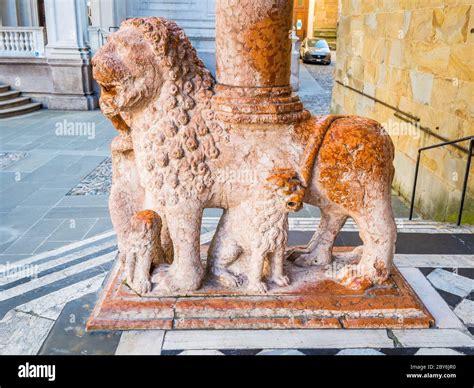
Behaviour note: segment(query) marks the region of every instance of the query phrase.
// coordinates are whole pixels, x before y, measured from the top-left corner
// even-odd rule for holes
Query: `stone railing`
[[[44,27],[0,27],[0,57],[44,57],[45,53]]]

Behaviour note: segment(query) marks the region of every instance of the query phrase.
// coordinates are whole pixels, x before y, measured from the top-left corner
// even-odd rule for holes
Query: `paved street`
[[[332,61],[330,65],[309,64],[300,64],[306,71],[301,74],[301,85],[303,90],[299,93],[307,108],[314,114],[329,114],[331,102],[332,92],[334,77],[333,75],[336,62],[336,51],[331,52],[332,57]],[[305,84],[308,83],[312,84],[308,77],[308,73],[317,85],[317,92],[311,92],[308,87],[307,89]]]
[[[0,160],[3,160],[0,175],[0,213],[2,220],[0,231],[0,263],[12,262],[35,253],[39,253],[110,230],[111,226],[107,209],[107,195],[93,192],[92,187],[89,194],[100,195],[68,195],[76,187],[109,156],[109,145],[115,131],[99,111],[91,112],[62,112],[45,110],[22,117],[2,120],[0,124]]]

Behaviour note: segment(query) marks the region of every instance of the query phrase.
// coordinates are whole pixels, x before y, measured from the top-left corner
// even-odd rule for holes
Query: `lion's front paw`
[[[159,283],[160,287],[170,292],[176,292],[180,291],[185,292],[190,292],[195,291],[200,288],[201,284],[201,280],[200,276],[194,273],[187,273],[187,274],[179,272],[168,272],[160,277]]]
[[[318,261],[318,259],[311,253],[303,253],[299,255],[299,256],[294,262],[294,264],[300,267],[308,267],[323,264]]]
[[[223,286],[229,288],[237,288],[241,286],[242,286],[242,280],[238,277],[227,271],[222,271],[222,272],[215,276],[218,282]]]
[[[255,282],[250,282],[247,288],[249,292],[260,294],[264,294],[268,292],[268,287],[265,282],[259,281]]]
[[[330,252],[322,251],[324,252],[318,252],[304,253],[300,254],[298,258],[293,262],[298,266],[302,267],[317,266],[323,266],[329,264],[332,260]]]
[[[269,280],[281,287],[285,287],[289,286],[291,282],[290,281],[289,277],[284,275],[279,275],[281,276],[272,276]]]
[[[300,267],[307,267],[315,265],[313,258],[307,253],[300,253],[294,262],[294,264]]]
[[[148,279],[141,279],[141,280],[133,282],[131,286],[131,287],[134,291],[140,295],[146,294],[146,293],[150,292],[152,288],[152,284],[150,280]]]
[[[359,262],[363,254],[363,245],[361,245],[348,252],[339,252],[334,254],[335,259],[345,261],[350,261]]]

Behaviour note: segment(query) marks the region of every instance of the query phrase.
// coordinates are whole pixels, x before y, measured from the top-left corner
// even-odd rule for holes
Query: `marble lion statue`
[[[118,237],[120,251],[126,253],[132,219],[136,213],[146,209],[157,213],[161,219],[160,243],[164,262],[172,264],[160,280],[160,284],[173,291],[193,291],[200,287],[207,273],[200,257],[200,231],[203,208],[224,208],[224,220],[232,214],[233,219],[258,213],[262,200],[268,197],[268,188],[262,183],[278,169],[295,171],[304,190],[303,201],[321,209],[321,223],[306,248],[292,252],[290,259],[300,266],[326,265],[332,261],[332,249],[336,236],[348,217],[353,217],[359,228],[363,246],[356,250],[357,261],[339,270],[336,277],[345,286],[354,288],[383,283],[389,275],[394,253],[396,230],[391,207],[391,184],[393,177],[393,144],[381,125],[373,120],[352,116],[311,117],[294,125],[281,124],[263,125],[241,124],[224,124],[215,118],[212,104],[215,82],[181,28],[174,22],[161,18],[138,18],[125,21],[93,58],[93,74],[101,88],[100,104],[102,111],[119,131],[119,135],[112,143],[113,169],[113,184],[110,199],[110,212]],[[209,255],[210,273],[223,270],[222,261],[215,258],[227,239],[235,239],[235,230],[224,228],[218,230]],[[147,279],[133,279],[142,289],[149,290]],[[238,246],[251,246],[250,241],[239,241]],[[240,234],[242,239],[251,239],[260,237]],[[283,221],[280,228],[288,228]]]

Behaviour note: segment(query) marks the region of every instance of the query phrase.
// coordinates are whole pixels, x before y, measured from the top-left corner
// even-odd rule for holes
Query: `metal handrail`
[[[107,39],[113,31],[114,32],[116,31],[120,28],[117,26],[109,26],[107,31],[106,29],[100,28],[97,31],[98,35],[98,39],[99,47],[102,47],[105,43]]]
[[[463,210],[467,188],[467,185],[470,171],[471,159],[473,154],[474,142],[474,136],[469,136],[458,139],[420,148],[418,151],[415,174],[411,202],[410,207],[410,211],[409,220],[412,220],[413,215],[417,181],[418,179],[419,168],[421,156],[421,152],[427,150],[440,147],[449,145],[453,145],[460,142],[466,141],[470,141],[470,142],[466,164],[466,169],[464,177],[462,192],[461,202],[458,217],[457,225],[460,226],[461,224]]]

